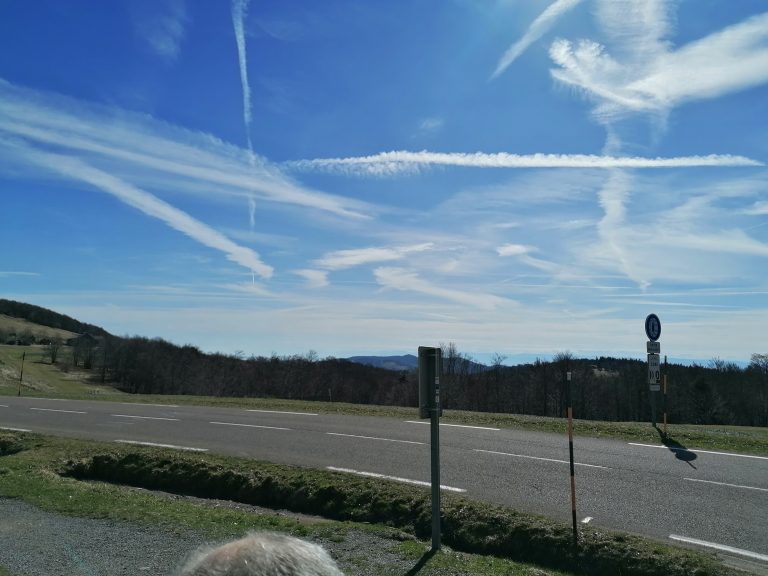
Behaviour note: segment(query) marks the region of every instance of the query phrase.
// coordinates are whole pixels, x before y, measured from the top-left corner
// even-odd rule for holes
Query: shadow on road
[[[435,555],[436,551],[431,549],[425,553],[419,560],[404,576],[416,576],[432,557]]]
[[[689,450],[683,445],[667,435],[655,425],[655,428],[663,444],[674,454],[677,459],[686,463],[694,469],[697,469],[692,462],[697,459],[697,455],[693,452]]]

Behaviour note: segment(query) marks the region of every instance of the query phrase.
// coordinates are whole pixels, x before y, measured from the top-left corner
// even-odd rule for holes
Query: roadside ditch
[[[94,480],[210,499],[220,499],[336,520],[387,525],[422,539],[429,539],[431,527],[431,509],[428,491],[413,486],[337,473],[213,455],[190,455],[161,450],[132,448],[111,450],[62,461],[56,471],[60,476],[82,480]],[[455,550],[490,555],[552,568],[593,575],[676,576],[715,576],[732,573],[713,556],[670,546],[636,536],[591,528],[584,528],[580,534],[578,548],[574,548],[570,526],[541,517],[517,512],[508,508],[476,502],[450,494],[444,494],[442,513],[443,542]]]

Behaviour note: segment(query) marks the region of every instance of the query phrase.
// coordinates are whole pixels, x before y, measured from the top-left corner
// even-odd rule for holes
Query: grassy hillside
[[[27,332],[31,333],[37,339],[45,337],[48,338],[60,338],[64,340],[77,336],[74,332],[46,326],[34,323],[24,319],[11,317],[4,314],[0,314],[0,333],[15,334],[21,334]]]
[[[123,394],[110,386],[103,386],[90,381],[93,372],[72,369],[66,372],[62,369],[63,363],[57,366],[51,365],[46,357],[44,346],[16,346],[0,345],[0,395],[17,395],[23,355],[24,359],[22,387],[21,394],[32,396],[91,398],[107,394],[113,397]],[[65,350],[61,355],[65,356],[69,353]]]

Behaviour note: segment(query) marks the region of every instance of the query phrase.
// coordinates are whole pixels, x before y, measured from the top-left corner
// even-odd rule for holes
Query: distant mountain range
[[[409,371],[418,368],[418,357],[412,354],[408,354],[397,356],[357,356],[349,357],[348,360],[357,363],[397,371]]]
[[[408,354],[397,356],[355,356],[346,358],[353,362],[395,371],[408,371],[417,369],[418,365],[418,357],[412,354]],[[486,365],[470,361],[470,372],[479,372],[489,369]]]

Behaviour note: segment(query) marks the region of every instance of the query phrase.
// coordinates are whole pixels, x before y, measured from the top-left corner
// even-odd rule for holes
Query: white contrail
[[[238,53],[238,57],[243,97],[243,118],[250,166],[255,166],[255,158],[251,136],[252,117],[251,112],[251,93],[247,67],[247,56],[244,25],[244,20],[246,16],[250,0],[232,0],[232,19]],[[255,211],[256,205],[254,195],[250,195],[248,199],[250,229],[255,229]]]
[[[240,74],[242,87],[243,99],[243,116],[247,139],[248,149],[252,152],[252,146],[250,134],[251,120],[251,95],[247,69],[247,62],[246,47],[244,27],[244,20],[247,14],[249,0],[232,0],[232,18],[238,54]]]
[[[249,211],[249,220],[251,229],[255,228],[255,215],[256,205],[255,198],[252,194],[248,199]]]
[[[504,53],[491,77],[493,79],[497,77],[502,73],[534,42],[543,36],[562,15],[579,4],[583,0],[556,0],[536,18],[522,37],[516,42]]]
[[[18,149],[28,161],[47,168],[64,176],[90,184],[94,187],[110,194],[148,215],[160,219],[168,225],[204,245],[222,252],[232,261],[265,278],[271,277],[274,269],[262,261],[258,254],[249,248],[237,244],[222,234],[184,212],[151,194],[107,172],[93,167],[78,159],[51,153],[38,151],[23,145],[16,145]]]
[[[276,165],[256,155],[252,155],[209,134],[187,130],[140,114],[13,85],[0,78],[0,146],[4,136],[12,140],[19,139],[38,150],[57,150],[66,155],[72,155],[125,180],[146,188],[198,195],[204,188],[207,200],[230,196],[242,198],[255,194],[259,199],[329,212],[345,218],[369,219],[374,208],[362,201],[320,192],[297,183]],[[0,151],[2,162],[11,160]]]
[[[288,167],[299,170],[321,170],[352,174],[386,176],[418,171],[423,168],[434,165],[487,168],[663,168],[729,166],[763,166],[761,162],[746,157],[734,155],[718,155],[667,157],[629,157],[598,155],[568,154],[540,154],[522,155],[506,153],[445,153],[425,151],[416,152],[406,151],[391,151],[369,156],[304,160],[285,163]]]

